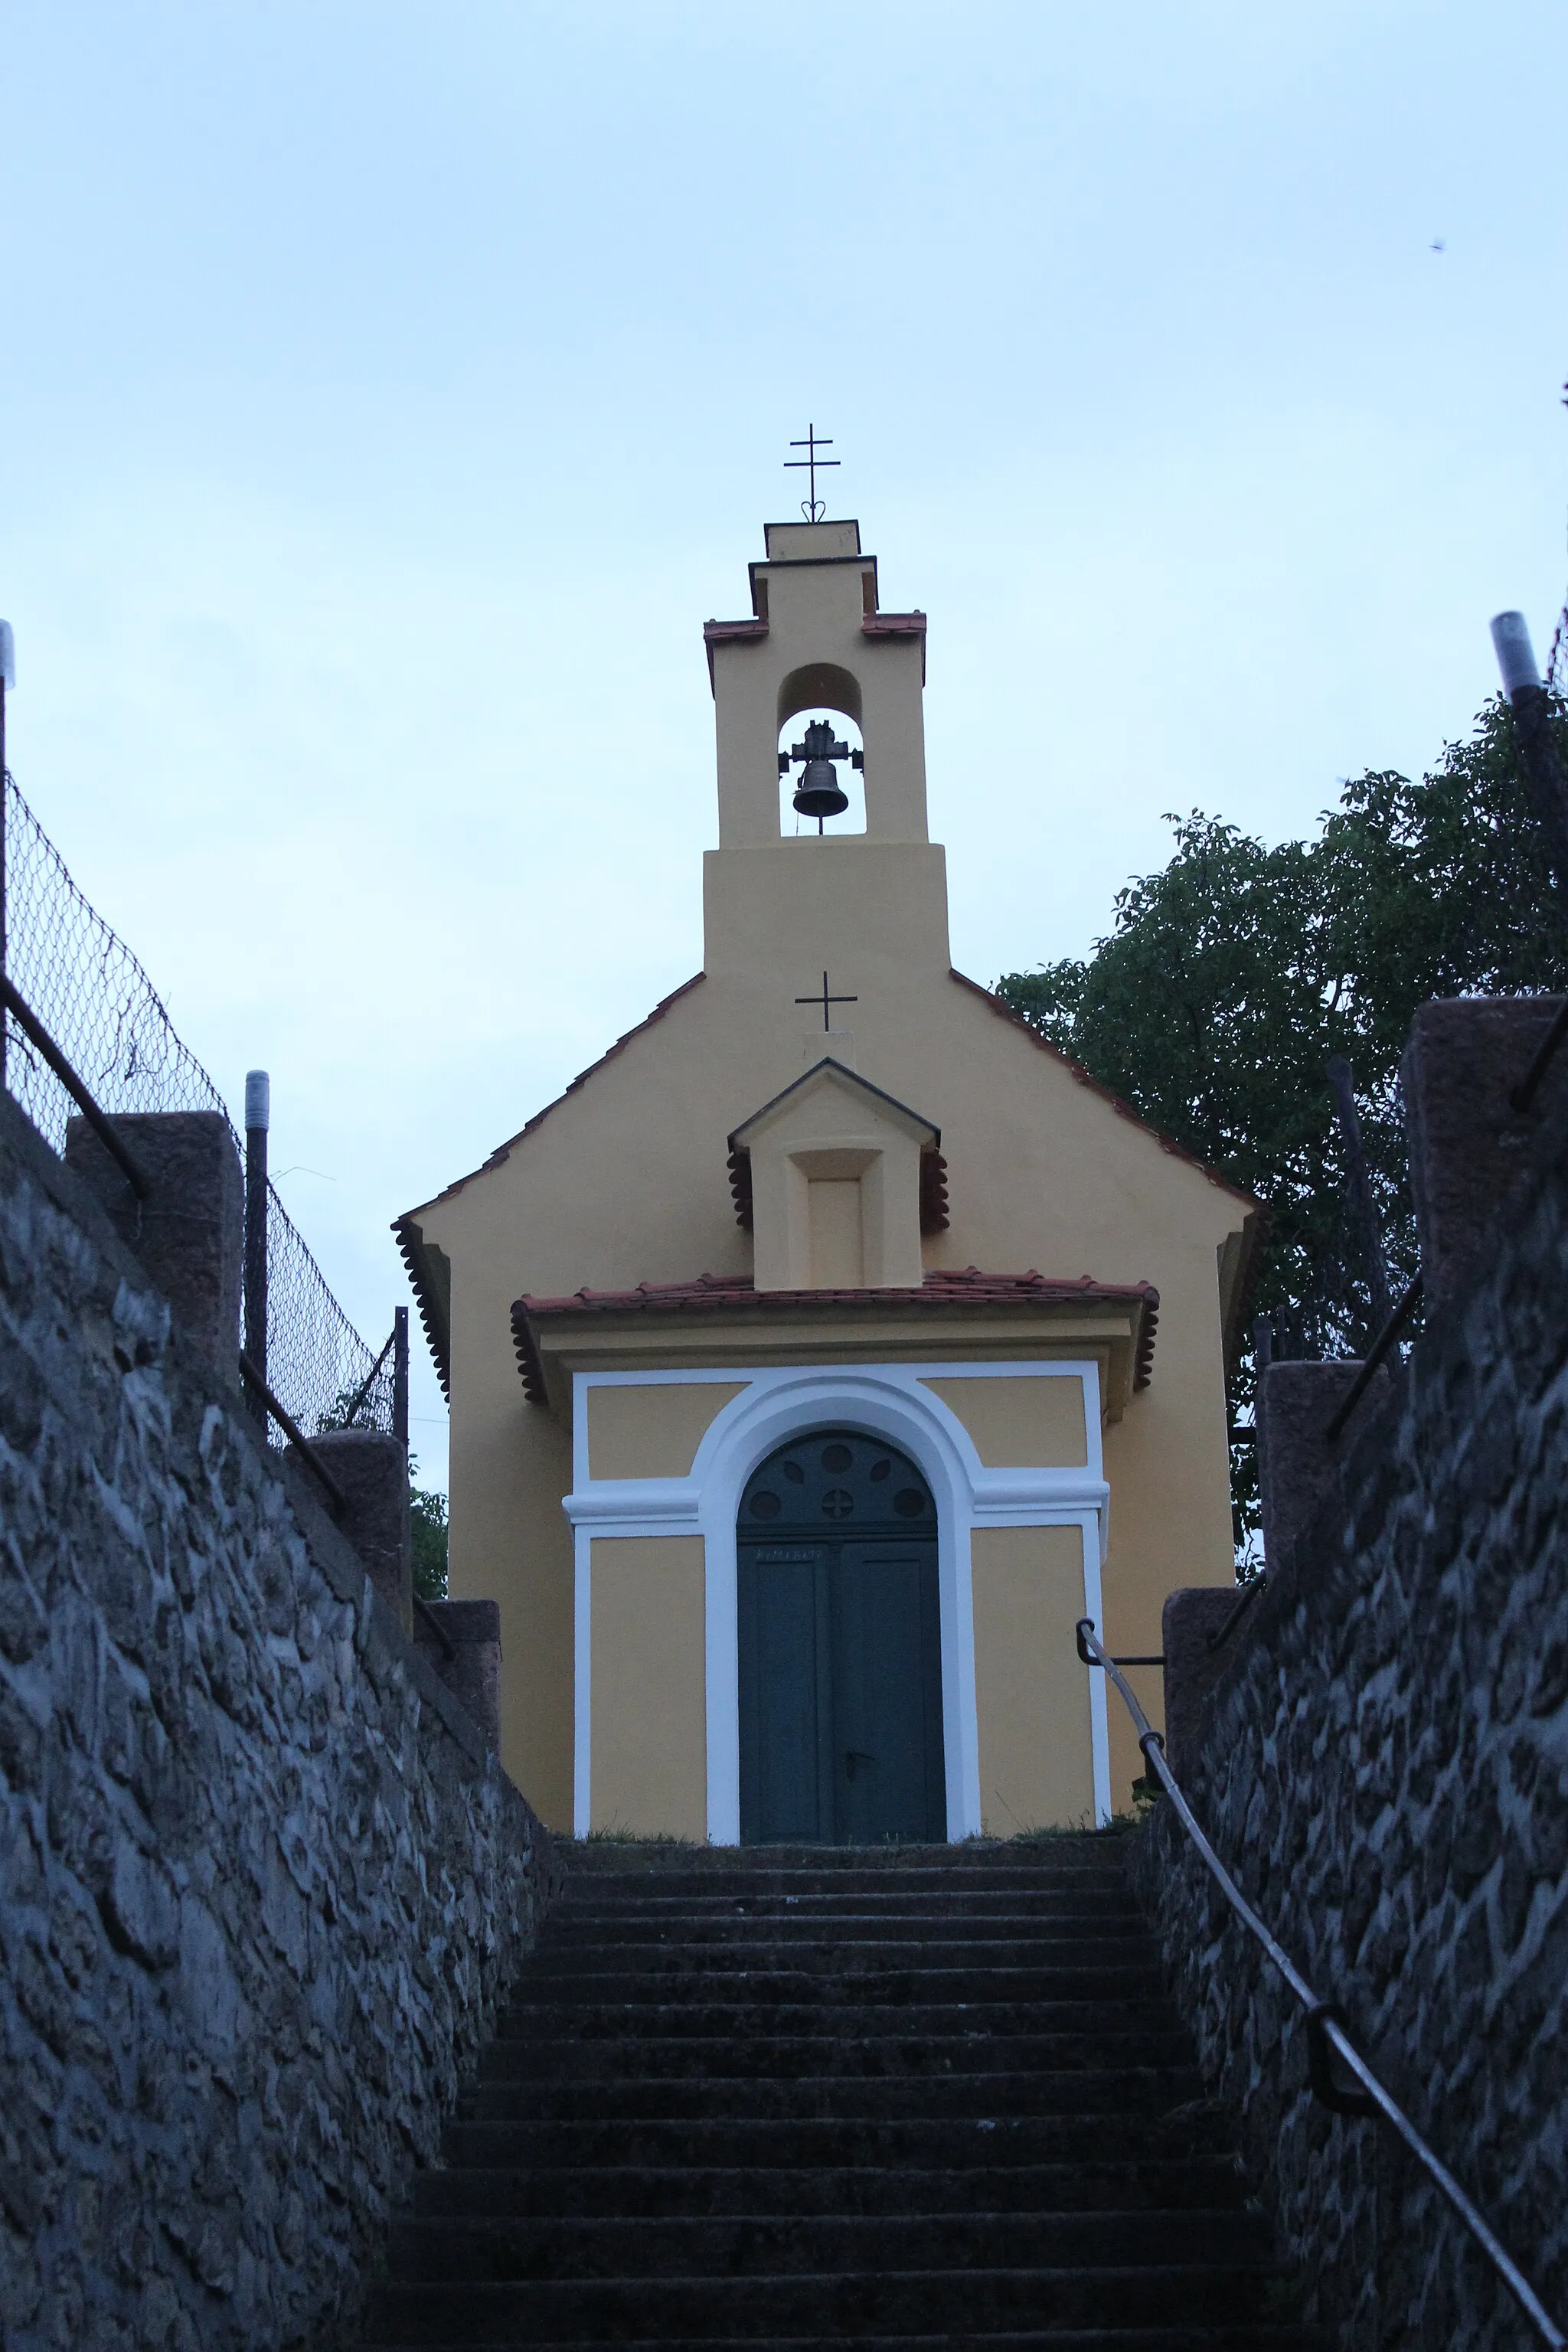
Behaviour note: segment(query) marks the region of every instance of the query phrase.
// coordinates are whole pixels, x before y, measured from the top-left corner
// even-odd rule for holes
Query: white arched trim
[[[944,1743],[949,1837],[977,1834],[982,1829],[969,1541],[975,1527],[1078,1526],[1082,1538],[1085,1613],[1101,1622],[1100,1570],[1107,1547],[1109,1495],[1100,1460],[1099,1378],[1095,1361],[1058,1361],[820,1366],[687,1371],[577,1373],[574,1377],[574,1491],[563,1502],[575,1538],[575,1660],[574,1825],[580,1836],[591,1826],[592,1698],[591,1543],[595,1538],[691,1534],[703,1537],[705,1559],[708,1834],[716,1844],[740,1842],[736,1522],[742,1493],[752,1471],[777,1447],[813,1427],[859,1428],[901,1448],[921,1468],[937,1503]],[[586,1390],[593,1386],[721,1381],[747,1382],[709,1426],[687,1477],[595,1482],[588,1474]],[[1082,1383],[1089,1461],[1075,1468],[985,1468],[967,1432],[925,1380],[1068,1377]],[[1098,1819],[1110,1819],[1109,1750],[1103,1676],[1089,1681],[1093,1788]]]

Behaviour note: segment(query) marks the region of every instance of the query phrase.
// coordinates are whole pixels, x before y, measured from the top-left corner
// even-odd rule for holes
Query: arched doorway
[[[737,1520],[742,1841],[746,1843],[872,1843],[946,1837],[935,1506],[924,1477],[904,1454],[858,1431],[829,1429],[808,1433],[772,1454],[746,1482]]]

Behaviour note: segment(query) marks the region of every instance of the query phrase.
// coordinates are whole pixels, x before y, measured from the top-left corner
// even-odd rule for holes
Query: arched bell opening
[[[741,1842],[754,1844],[939,1842],[946,1837],[937,1513],[931,1487],[910,1456],[875,1437],[853,1429],[818,1429],[781,1446],[752,1473],[742,1493],[737,1526]]]
[[[866,833],[863,772],[862,699],[859,684],[851,673],[834,664],[821,661],[796,668],[781,682],[777,698],[781,832],[785,835]]]
[[[778,742],[781,833],[786,836],[864,835],[866,828],[862,736],[858,725],[838,709],[824,705],[807,709],[781,728]]]
[[[816,662],[800,667],[787,674],[778,688],[776,719],[781,731],[792,719],[819,712],[831,712],[852,721],[858,730],[863,718],[861,688],[854,675],[835,663]]]

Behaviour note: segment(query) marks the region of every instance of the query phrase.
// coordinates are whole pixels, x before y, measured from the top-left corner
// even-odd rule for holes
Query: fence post
[[[1523,772],[1534,803],[1555,880],[1560,908],[1568,913],[1568,780],[1552,735],[1552,696],[1540,678],[1524,615],[1515,610],[1496,614],[1489,627],[1504,688],[1514,716]]]
[[[405,1306],[395,1308],[393,1402],[393,1434],[402,1444],[406,1454],[409,1442],[409,1336],[408,1310]]]
[[[1355,1100],[1352,1066],[1343,1056],[1331,1056],[1325,1071],[1334,1101],[1345,1156],[1348,1201],[1357,1231],[1371,1301],[1371,1335],[1382,1330],[1393,1311],[1375,1200],[1370,1181]]]
[[[5,784],[6,774],[5,740],[6,696],[15,685],[14,635],[10,623],[0,621],[0,978],[7,971],[6,887],[6,836],[8,818],[8,793]],[[0,1008],[0,1087],[5,1086],[7,1075],[7,1034],[5,1012]]]
[[[244,1348],[246,1355],[264,1381],[267,1376],[268,1270],[268,1145],[269,1124],[269,1079],[267,1071],[253,1070],[247,1073],[245,1100]],[[264,1397],[256,1393],[250,1402],[265,1430],[268,1416]]]

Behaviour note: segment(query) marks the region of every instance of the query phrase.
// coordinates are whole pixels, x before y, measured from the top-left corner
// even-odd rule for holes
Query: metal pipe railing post
[[[1348,1060],[1337,1055],[1329,1058],[1326,1073],[1338,1119],[1345,1158],[1348,1202],[1356,1231],[1371,1300],[1373,1330],[1379,1330],[1388,1321],[1394,1304],[1389,1289],[1379,1217],[1371,1181],[1354,1095],[1353,1071]]]
[[[393,1433],[406,1452],[409,1444],[409,1323],[407,1307],[400,1306],[395,1308],[393,1400]]]
[[[253,1405],[265,1428],[267,1414],[268,1244],[269,1084],[268,1073],[255,1069],[247,1074],[245,1094],[245,1187],[243,1298],[244,1353],[255,1374],[249,1381]]]
[[[1554,877],[1560,908],[1568,915],[1568,776],[1554,736],[1552,698],[1539,676],[1525,617],[1516,610],[1495,614],[1489,627],[1503,684],[1514,717],[1522,768],[1542,832]]]

